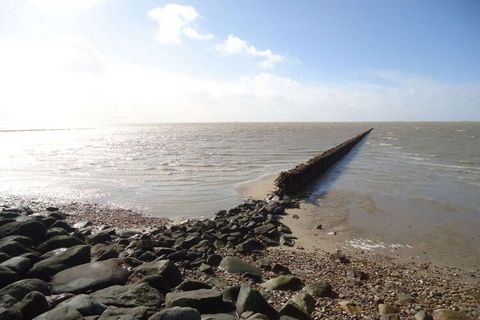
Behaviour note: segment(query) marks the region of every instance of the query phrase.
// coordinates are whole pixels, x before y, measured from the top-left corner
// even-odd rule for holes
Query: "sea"
[[[129,125],[74,129],[0,130],[0,199],[13,196],[48,201],[93,203],[124,208],[151,215],[172,218],[210,217],[216,210],[232,208],[242,202],[245,195],[240,192],[242,185],[288,169],[370,128],[375,128],[348,156],[329,171],[313,190],[311,200],[318,203],[320,215],[323,201],[334,205],[322,206],[326,210],[339,205],[348,212],[348,222],[372,233],[382,234],[388,241],[408,243],[410,238],[438,243],[440,247],[446,242],[472,245],[471,254],[480,255],[475,247],[480,245],[480,122],[415,122],[411,123],[198,123]],[[327,195],[336,195],[330,200]]]

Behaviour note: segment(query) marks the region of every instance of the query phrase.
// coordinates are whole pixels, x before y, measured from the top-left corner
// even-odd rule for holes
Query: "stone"
[[[94,251],[92,259],[92,261],[102,261],[114,258],[118,258],[119,256],[119,251],[112,246],[104,246]]]
[[[396,307],[392,305],[388,304],[379,304],[378,306],[378,310],[380,314],[380,315],[395,314],[399,312],[399,309]]]
[[[232,286],[225,288],[222,293],[223,299],[225,301],[236,302],[238,295],[238,294],[240,290],[240,286]]]
[[[163,294],[165,294],[170,291],[171,287],[170,283],[163,276],[159,275],[154,275],[150,276],[147,276],[139,280],[137,283],[142,282],[144,282],[148,284],[152,287],[158,290]]]
[[[304,291],[315,297],[319,298],[320,297],[330,297],[332,294],[332,288],[330,284],[328,282],[324,281],[320,281],[315,283],[308,285],[304,288]]]
[[[206,273],[204,274],[209,274],[209,275],[213,274],[213,270],[211,266],[207,264],[203,263],[202,263],[199,268],[198,270],[201,272]]]
[[[27,253],[33,252],[33,250],[27,246],[24,245],[15,241],[0,241],[0,252],[1,252],[8,255],[9,257],[8,259],[13,256],[18,256]]]
[[[58,305],[70,306],[80,312],[84,316],[99,315],[103,313],[107,307],[103,304],[99,302],[93,297],[89,295],[85,294],[80,294],[62,302]]]
[[[398,314],[388,314],[386,315],[382,315],[380,318],[380,320],[400,320],[400,318]]]
[[[261,242],[255,239],[249,239],[237,245],[235,251],[239,253],[247,254],[251,254],[252,252],[265,250],[265,245]]]
[[[27,273],[30,268],[32,264],[31,260],[27,258],[21,256],[17,256],[9,259],[5,261],[0,264],[0,267],[5,267],[9,269],[19,275],[23,275]]]
[[[308,314],[300,308],[297,304],[290,300],[282,306],[283,307],[279,310],[279,314],[282,316],[287,316],[300,320],[310,320],[311,318],[309,314]]]
[[[85,245],[85,243],[76,237],[69,235],[58,235],[60,236],[55,236],[49,239],[37,247],[39,251],[44,253],[58,248],[67,248],[79,245]]]
[[[343,254],[339,252],[335,252],[330,254],[329,257],[330,260],[335,262],[345,264],[350,262],[350,260]]]
[[[147,309],[143,306],[132,308],[122,308],[111,306],[109,306],[102,314],[98,320],[144,320],[147,313]]]
[[[82,315],[75,309],[71,307],[67,306],[59,306],[55,308],[40,315],[33,319],[36,320],[82,320],[84,319]]]
[[[208,264],[214,267],[218,267],[222,260],[222,256],[221,256],[217,254],[213,254],[208,257],[206,261],[207,263]]]
[[[339,304],[346,312],[353,315],[362,312],[362,310],[361,306],[354,302],[343,300],[345,301],[340,301]]]
[[[177,286],[182,280],[182,276],[179,270],[174,263],[169,260],[162,260],[158,261],[154,261],[145,263],[135,268],[134,271],[135,274],[139,274],[144,276],[155,275],[162,275],[169,282],[172,287]]]
[[[211,286],[207,284],[200,281],[192,280],[186,279],[188,280],[185,280],[176,287],[175,288],[176,291],[188,291],[202,289],[211,289]]]
[[[9,295],[19,301],[21,301],[26,295],[32,291],[37,291],[45,295],[50,295],[50,290],[48,284],[43,281],[39,279],[23,279],[8,285],[0,290],[0,297],[5,295]]]
[[[19,280],[19,277],[17,273],[8,268],[0,266],[0,288],[2,288],[14,282]]]
[[[305,313],[310,314],[314,311],[315,307],[316,301],[311,295],[305,292],[301,292],[293,296],[291,300],[305,312]]]
[[[432,317],[425,312],[425,310],[420,310],[414,315],[414,319],[417,320],[432,320]]]
[[[24,221],[18,221],[5,224],[0,227],[0,238],[2,238],[13,235],[18,235],[27,237],[32,239],[36,243],[40,242],[44,237],[47,231],[46,226],[42,223],[35,220],[26,220]]]
[[[466,320],[468,319],[466,315],[464,313],[447,309],[437,309],[433,311],[433,320]]]
[[[38,262],[34,264],[30,271],[30,275],[43,279],[47,279],[51,277],[57,273],[61,271],[78,265],[83,264],[90,262],[90,246],[84,245],[80,245],[69,248],[58,254],[51,257]]]
[[[18,303],[15,307],[17,309],[21,312],[24,319],[32,319],[41,314],[49,310],[49,305],[45,296],[41,293],[37,291],[33,291],[27,294],[26,294],[22,301]]]
[[[5,320],[23,320],[23,317],[20,311],[14,308],[9,308],[1,307],[0,305],[0,319]]]
[[[270,290],[299,290],[303,287],[303,283],[298,277],[290,276],[284,276],[282,275],[275,278],[273,278],[269,280],[262,284],[263,287]]]
[[[80,265],[58,272],[60,273],[55,274],[52,280],[52,291],[55,293],[79,293],[91,290],[96,290],[107,287],[112,285],[123,284],[127,279],[129,272],[123,264],[123,260],[119,259],[111,259],[103,261],[95,262]]]
[[[364,272],[357,270],[348,270],[346,273],[346,277],[353,280],[358,281],[366,280],[368,279],[368,275]]]
[[[250,311],[254,313],[259,313],[267,315],[270,319],[278,319],[279,317],[277,312],[265,299],[259,291],[254,289],[247,285],[242,285],[238,294],[236,305],[237,312],[240,316],[245,312]]]
[[[220,291],[213,289],[200,289],[196,290],[188,291],[173,292],[167,293],[165,301],[167,308],[178,306],[181,307],[190,307],[196,309],[201,313],[213,313],[218,311],[217,307],[223,303],[222,294]]]
[[[90,295],[98,301],[98,302],[107,305],[113,305],[119,307],[133,307],[141,305],[150,308],[158,308],[164,301],[164,296],[156,289],[150,286],[146,283],[141,282],[131,285],[127,285],[123,286],[117,285],[105,288],[97,291]]]
[[[291,274],[290,270],[286,267],[280,264],[276,263],[272,266],[271,271],[277,274],[286,275]]]
[[[224,258],[223,258],[219,266],[219,268],[224,270],[227,272],[236,274],[240,274],[249,273],[257,276],[261,276],[261,270],[255,266],[240,259],[240,258],[232,256],[228,256]]]
[[[165,309],[151,316],[148,320],[201,320],[201,315],[196,309],[188,307],[174,307],[172,308]]]
[[[238,319],[235,315],[226,313],[220,313],[216,314],[204,314],[201,316],[201,320],[236,320]]]

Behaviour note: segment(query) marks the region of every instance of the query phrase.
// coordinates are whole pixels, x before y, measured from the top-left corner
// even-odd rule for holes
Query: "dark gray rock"
[[[30,273],[33,276],[43,279],[47,279],[59,272],[66,269],[82,264],[88,263],[90,260],[90,246],[84,245],[80,245],[69,248],[65,251],[51,257],[38,262],[31,268]]]
[[[219,266],[219,268],[224,270],[227,272],[236,274],[240,274],[249,273],[254,275],[261,276],[261,270],[257,268],[257,267],[246,262],[237,257],[232,256],[228,256],[224,258],[223,259]]]
[[[96,290],[107,287],[112,285],[123,284],[127,279],[129,272],[121,259],[111,259],[104,261],[94,262],[76,266],[62,271],[56,274],[55,275],[52,280],[52,291],[55,293],[81,293],[90,290]]]
[[[50,290],[48,284],[43,281],[39,279],[24,279],[15,282],[5,287],[0,290],[0,297],[4,295],[9,295],[16,299],[16,300],[21,301],[26,295],[32,291],[37,291],[45,295],[50,295]]]
[[[261,242],[255,239],[249,239],[237,245],[235,251],[239,253],[248,254],[250,254],[256,251],[261,251],[266,249],[265,245]]]
[[[5,241],[1,241],[0,244],[0,252],[1,252],[10,256],[10,257],[22,255],[22,254],[34,252],[34,250],[22,244],[15,241],[11,241],[9,242]]]
[[[161,275],[168,280],[171,286],[177,286],[182,280],[182,276],[178,268],[169,260],[161,260],[159,261],[154,261],[145,263],[139,266],[134,269],[134,273],[138,275],[148,276],[151,275]]]
[[[144,320],[148,311],[145,307],[141,306],[133,308],[120,308],[112,306],[109,306],[101,316],[97,320]]]
[[[222,293],[223,299],[225,301],[229,301],[235,303],[237,299],[239,291],[240,291],[240,286],[231,286],[226,288],[225,288]]]
[[[315,307],[316,301],[311,295],[305,292],[301,292],[293,296],[291,300],[298,306],[301,307],[299,308],[305,312],[305,313],[310,314],[314,311]]]
[[[216,314],[205,314],[201,316],[201,320],[235,320],[239,319],[233,314],[225,313],[220,313]]]
[[[69,306],[75,309],[80,312],[84,316],[99,315],[103,313],[107,307],[107,306],[99,302],[93,297],[89,295],[84,294],[80,294],[64,301],[59,304],[61,306]]]
[[[200,313],[196,309],[188,307],[174,307],[172,308],[165,309],[151,316],[148,320],[200,320],[201,318]]]
[[[43,313],[49,310],[49,305],[45,296],[41,293],[37,291],[33,291],[27,294],[26,294],[22,301],[18,303],[15,307],[17,309],[22,313],[23,319],[30,320]]]
[[[287,316],[300,320],[310,320],[311,318],[309,314],[308,314],[300,308],[297,304],[290,300],[286,303],[282,307],[279,311],[280,316]]]
[[[9,308],[1,307],[0,305],[0,319],[5,320],[23,320],[23,317],[20,311],[14,308]]]
[[[36,320],[82,320],[84,319],[82,315],[75,309],[71,307],[67,306],[59,306],[55,308],[40,315],[33,319]]]
[[[150,276],[147,276],[139,280],[137,283],[143,282],[158,290],[163,294],[165,294],[171,290],[171,286],[167,279],[160,275],[154,275]]]
[[[4,288],[3,287],[12,283],[19,280],[19,278],[18,274],[14,272],[10,269],[5,267],[0,266],[0,288]]]
[[[276,277],[269,280],[262,284],[262,286],[270,290],[299,290],[303,287],[303,283],[298,277],[281,275],[281,276]]]
[[[27,237],[32,239],[36,243],[40,242],[44,237],[47,229],[43,223],[33,220],[26,220],[24,221],[19,221],[8,223],[4,225],[0,226],[0,238],[2,238],[13,235],[18,235]]]
[[[198,289],[200,290],[185,291],[175,292],[171,292],[166,295],[165,301],[167,308],[178,306],[183,307],[190,307],[196,309],[201,313],[211,313],[218,312],[218,307],[223,304],[222,298],[222,294],[220,291],[213,289]]]
[[[208,264],[214,267],[218,267],[222,260],[222,256],[221,256],[217,254],[213,254],[208,257],[206,261],[207,263]]]
[[[107,305],[112,305],[120,307],[132,307],[142,305],[151,308],[158,308],[164,301],[164,296],[159,291],[145,283],[138,283],[136,284],[123,286],[117,285],[99,290],[91,294],[91,296],[101,303]]]
[[[271,269],[274,273],[282,275],[286,275],[291,274],[290,270],[286,267],[280,264],[277,263],[273,265]]]
[[[270,319],[278,319],[279,316],[275,309],[271,306],[268,303],[259,291],[254,289],[247,285],[242,285],[240,289],[236,303],[236,308],[239,315],[241,315],[245,312],[250,311],[254,313],[259,313],[267,315]]]
[[[43,253],[59,248],[67,248],[80,245],[85,245],[85,243],[76,237],[68,235],[58,235],[60,236],[55,236],[49,239],[40,245],[38,246],[38,250]]]
[[[202,289],[211,289],[211,287],[209,284],[203,283],[204,282],[194,280],[186,279],[176,287],[175,288],[176,291],[188,291]]]

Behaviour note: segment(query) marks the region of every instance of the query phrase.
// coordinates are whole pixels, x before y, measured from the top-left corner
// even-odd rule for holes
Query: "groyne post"
[[[280,174],[275,181],[275,185],[277,189],[275,193],[280,196],[297,194],[302,191],[314,181],[320,175],[349,152],[354,146],[373,130],[372,128],[350,139],[335,147],[328,150],[304,163],[298,165],[294,168],[290,170],[282,172]]]

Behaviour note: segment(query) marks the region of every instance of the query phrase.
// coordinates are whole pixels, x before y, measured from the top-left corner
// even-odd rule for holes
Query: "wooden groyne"
[[[281,172],[275,181],[275,184],[277,189],[275,193],[281,196],[286,195],[292,195],[297,194],[302,191],[307,187],[320,175],[345,155],[360,141],[374,129],[372,128],[350,139],[335,147],[328,150],[304,163],[298,165],[289,171]]]

